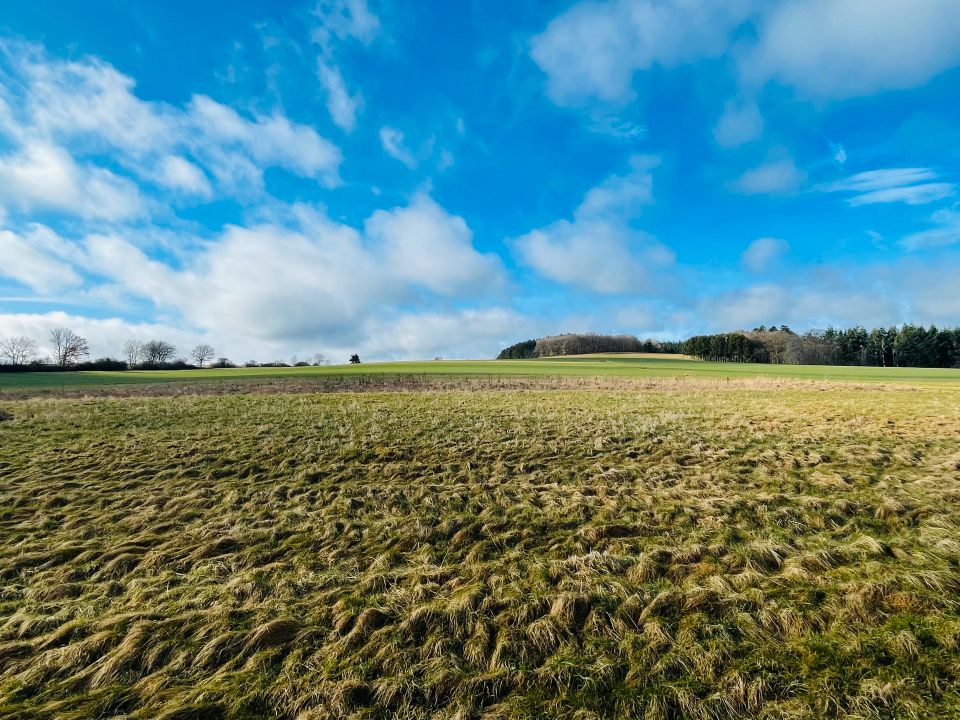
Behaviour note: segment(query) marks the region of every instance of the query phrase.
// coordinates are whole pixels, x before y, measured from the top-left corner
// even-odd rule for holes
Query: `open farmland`
[[[734,387],[680,380],[637,388],[479,390],[21,400],[1,402],[0,443],[0,718],[497,718],[960,717],[960,390],[955,386],[764,383]],[[585,359],[562,367],[594,367]]]
[[[187,370],[136,370],[120,372],[95,371],[0,374],[0,397],[37,394],[75,393],[81,391],[97,392],[105,388],[170,383],[207,386],[258,383],[297,385],[297,389],[322,389],[332,385],[338,390],[350,384],[392,382],[406,378],[460,378],[509,377],[601,379],[610,378],[685,378],[715,381],[739,381],[756,379],[931,384],[955,383],[960,387],[960,370],[948,368],[850,367],[814,365],[775,365],[751,363],[715,363],[699,361],[680,355],[636,354],[623,353],[560,357],[531,360],[449,360],[418,362],[389,362],[311,367],[265,367]]]

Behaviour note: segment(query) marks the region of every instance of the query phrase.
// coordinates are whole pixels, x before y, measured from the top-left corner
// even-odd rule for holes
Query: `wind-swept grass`
[[[671,718],[959,717],[960,713],[960,393],[947,389],[685,387],[681,384],[648,389],[432,391],[0,402],[7,419],[0,423],[0,717],[6,718]]]

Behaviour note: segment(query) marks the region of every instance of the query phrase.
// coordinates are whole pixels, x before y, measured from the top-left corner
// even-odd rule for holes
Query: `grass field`
[[[960,717],[960,391],[952,384],[727,389],[679,382],[662,389],[443,391],[20,400],[0,402],[0,698],[0,718],[252,719],[385,718],[885,718]],[[677,373],[700,365],[642,360],[541,361],[524,365],[545,373],[571,369]]]
[[[151,371],[0,374],[0,392],[35,391],[54,391],[73,388],[148,384],[164,382],[191,383],[220,383],[262,381],[322,381],[332,378],[418,376],[502,376],[632,378],[658,377],[723,379],[770,378],[799,380],[914,383],[960,382],[960,370],[952,369],[807,366],[724,363],[707,363],[676,355],[611,354],[529,360],[470,360],[376,363],[319,367],[207,369],[191,371]]]

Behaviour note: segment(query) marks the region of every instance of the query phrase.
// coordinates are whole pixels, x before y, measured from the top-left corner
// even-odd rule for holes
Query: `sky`
[[[166,339],[181,351],[204,341],[235,361],[309,359],[318,351],[339,363],[356,351],[364,359],[487,357],[518,340],[563,332],[627,333],[661,339],[774,324],[800,329],[905,323],[960,325],[960,11],[955,0],[629,0],[469,0],[441,3],[359,0],[218,3],[211,0],[37,0],[0,6],[0,338],[27,334],[44,346],[51,327],[67,326],[89,339],[92,356],[119,356],[125,339]]]

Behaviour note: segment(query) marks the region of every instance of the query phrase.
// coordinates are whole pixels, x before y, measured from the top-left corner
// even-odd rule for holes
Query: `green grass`
[[[960,392],[953,386],[727,388],[676,384],[669,390],[454,391],[18,400],[1,402],[0,441],[0,719],[163,718],[452,718],[960,718]]]
[[[707,363],[677,356],[591,355],[592,356],[499,361],[476,360],[378,363],[321,367],[208,369],[192,371],[151,371],[0,374],[0,390],[54,390],[80,387],[178,382],[182,383],[201,382],[212,383],[279,380],[299,381],[362,376],[500,376],[634,378],[658,377],[723,379],[768,378],[830,381],[924,383],[960,382],[960,369],[894,368],[770,365],[727,363]]]

